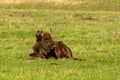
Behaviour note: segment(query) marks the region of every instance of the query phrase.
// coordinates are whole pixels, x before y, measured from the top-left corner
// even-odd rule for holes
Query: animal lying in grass
[[[49,59],[52,55],[53,54],[49,55],[52,49],[54,49],[54,42],[52,36],[51,37],[50,33],[38,30],[35,34],[36,38],[36,41],[32,48],[33,49],[33,53],[32,53],[29,55],[30,59],[39,58],[37,57],[41,58],[44,58]],[[54,56],[53,55],[53,57],[54,57]]]
[[[35,33],[36,37],[36,41],[32,48],[33,48],[33,54],[32,52],[29,56],[30,59],[40,58],[45,59],[55,58],[56,59],[63,59],[78,60],[83,60],[81,59],[73,58],[71,49],[63,42],[61,41],[54,41],[50,33],[43,31],[39,30]]]

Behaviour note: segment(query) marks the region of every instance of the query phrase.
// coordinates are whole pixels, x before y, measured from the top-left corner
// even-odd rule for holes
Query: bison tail
[[[73,58],[73,60],[80,61],[86,61],[86,59],[85,59]]]

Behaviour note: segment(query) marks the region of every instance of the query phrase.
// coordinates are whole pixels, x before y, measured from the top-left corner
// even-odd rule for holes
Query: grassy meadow
[[[0,3],[0,80],[120,80],[120,0],[43,0],[45,1],[39,0],[34,1],[32,0],[1,0]],[[44,59],[28,60],[28,56],[32,51],[32,46],[35,42],[35,37],[34,33],[41,29],[50,32],[50,29],[52,29],[52,35],[55,40],[59,41],[63,41],[71,48],[74,57],[79,58],[87,59],[87,61],[77,61],[63,60],[57,59],[59,60],[52,59],[48,60]]]

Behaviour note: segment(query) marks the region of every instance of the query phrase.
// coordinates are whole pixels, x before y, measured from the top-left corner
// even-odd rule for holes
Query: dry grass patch
[[[52,2],[58,4],[68,4],[75,5],[89,1],[87,0],[34,0],[36,1],[32,0],[2,0],[1,2],[0,0],[0,4],[12,4],[16,3],[14,4],[27,3],[41,3],[39,2],[51,3]]]

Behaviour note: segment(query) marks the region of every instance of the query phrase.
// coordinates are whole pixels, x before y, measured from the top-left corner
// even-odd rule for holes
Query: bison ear
[[[37,31],[36,31],[35,35],[36,37],[36,41],[40,41],[42,39],[43,35],[43,31],[39,30]]]
[[[41,29],[40,34],[42,38],[44,35],[44,33]]]

